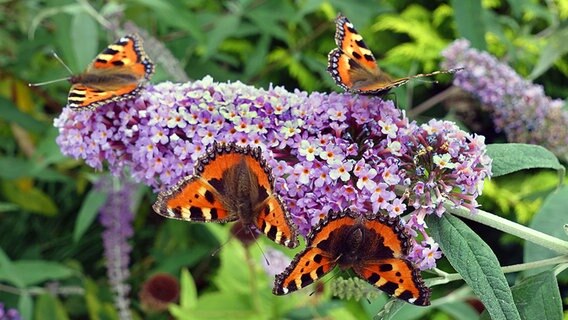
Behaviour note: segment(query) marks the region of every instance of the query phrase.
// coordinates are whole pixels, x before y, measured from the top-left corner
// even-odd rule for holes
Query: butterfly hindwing
[[[311,284],[332,270],[335,266],[336,262],[322,250],[316,247],[308,247],[305,250],[298,254],[284,272],[276,276],[273,291],[274,295],[283,295],[300,289]]]
[[[69,78],[72,85],[68,98],[68,106],[74,110],[84,110],[93,109],[111,102],[127,100],[135,97],[143,86],[145,81],[149,80],[154,71],[154,65],[144,51],[142,47],[142,41],[136,34],[124,36],[116,42],[110,45],[97,56],[84,73]]]
[[[282,201],[277,195],[271,195],[264,202],[255,209],[258,213],[257,213],[255,226],[270,239],[277,243],[282,244],[288,247],[293,248],[298,246],[296,230],[290,223],[290,219]]]
[[[425,285],[417,270],[409,260],[392,258],[390,259],[383,259],[379,261],[368,261],[359,266],[355,266],[353,269],[358,276],[387,293],[398,298],[413,304],[422,306],[429,305],[430,290]]]
[[[222,201],[221,196],[215,188],[214,188],[202,178],[198,176],[188,176],[180,181],[177,185],[166,191],[159,194],[156,202],[153,207],[156,212],[166,217],[182,220],[200,222],[224,222],[237,220],[238,216],[230,215]]]

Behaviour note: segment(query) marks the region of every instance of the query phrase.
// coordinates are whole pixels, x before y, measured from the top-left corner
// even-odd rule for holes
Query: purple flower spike
[[[216,83],[208,76],[202,80],[183,84],[164,83],[148,87],[136,100],[110,104],[93,111],[78,113],[67,110],[54,122],[61,132],[57,140],[64,154],[84,160],[99,170],[106,161],[112,173],[119,174],[127,167],[135,179],[160,190],[177,182],[180,178],[193,173],[193,165],[213,141],[260,146],[275,177],[275,191],[282,196],[298,229],[304,235],[331,210],[338,211],[348,208],[361,213],[378,211],[393,216],[411,212],[408,225],[409,232],[414,235],[422,234],[427,241],[423,219],[426,214],[443,214],[442,201],[446,199],[468,207],[474,212],[481,185],[490,172],[490,162],[485,153],[483,138],[467,134],[449,122],[434,121],[422,127],[408,120],[393,104],[377,97],[359,96],[350,94],[290,92],[280,88],[258,89],[239,83]],[[415,254],[415,261],[423,266],[434,266],[429,261],[437,259],[438,254]],[[415,252],[438,248],[417,240]],[[92,139],[94,130],[99,132],[96,139]]]
[[[113,184],[111,179],[104,177],[97,183],[96,188],[108,194],[106,203],[101,207],[99,216],[100,222],[104,229],[102,236],[108,276],[110,284],[115,294],[115,303],[120,314],[120,319],[131,319],[132,317],[129,309],[130,301],[128,297],[130,292],[130,287],[126,282],[130,274],[129,270],[130,254],[132,247],[128,244],[128,240],[133,234],[133,230],[132,223],[134,218],[134,214],[132,206],[132,193],[136,186],[131,183],[125,183],[117,189]]]
[[[471,48],[469,41],[461,39],[454,42],[442,52],[445,58],[444,67],[448,68],[463,67],[463,70],[455,74],[454,84],[478,98],[490,113],[497,131],[503,131],[510,142],[526,143],[542,145],[563,159],[568,159],[568,113],[563,107],[566,102],[548,97],[541,86],[524,79],[509,66],[488,53]]]
[[[6,309],[3,303],[0,302],[0,320],[20,320],[22,319],[20,314],[17,309],[10,308]]]

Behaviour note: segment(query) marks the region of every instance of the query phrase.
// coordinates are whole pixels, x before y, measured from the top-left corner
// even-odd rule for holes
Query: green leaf
[[[35,119],[29,115],[19,110],[18,107],[9,100],[3,97],[0,97],[0,119],[20,125],[22,128],[31,133],[38,134],[42,133],[48,126],[45,124]]]
[[[493,159],[492,168],[493,176],[495,177],[526,169],[539,168],[545,168],[557,170],[560,176],[564,176],[566,167],[562,166],[554,154],[541,146],[526,144],[508,143],[506,144],[491,144],[487,145],[487,154]]]
[[[559,59],[568,52],[568,41],[565,40],[568,38],[568,27],[555,31],[548,39],[548,43],[540,52],[539,59],[535,67],[531,73],[528,79],[534,79],[540,76],[546,71]]]
[[[394,298],[385,305],[384,310],[381,310],[378,315],[379,319],[384,320],[390,320],[403,319],[412,320],[421,318],[425,314],[432,308],[430,307],[421,307],[413,305]]]
[[[181,273],[180,285],[181,289],[180,298],[180,307],[190,309],[197,307],[197,290],[192,276],[187,269],[183,269]]]
[[[9,212],[18,210],[20,207],[14,204],[10,203],[0,202],[0,213],[5,212]]]
[[[74,242],[80,241],[80,239],[94,220],[99,210],[105,203],[109,194],[92,189],[87,195],[79,212],[75,225],[73,234],[73,238]]]
[[[88,14],[84,11],[80,11],[73,15],[72,18],[70,32],[70,37],[73,48],[75,59],[80,66],[86,68],[98,52],[98,29],[97,25],[92,16]],[[92,39],[89,41],[85,41],[85,39]]]
[[[545,233],[563,240],[568,241],[568,237],[564,230],[563,225],[568,222],[568,217],[566,214],[566,199],[568,199],[568,186],[562,186],[562,187],[550,194],[545,200],[539,211],[534,217],[529,226],[532,229]],[[536,261],[551,258],[557,256],[558,253],[527,241],[524,248],[524,262]],[[536,271],[532,270],[527,273],[534,273],[543,270],[541,269]]]
[[[239,16],[232,14],[229,14],[219,17],[213,21],[214,25],[213,29],[207,32],[207,49],[203,58],[207,58],[216,53],[217,49],[222,42],[224,40],[232,35],[238,28],[241,22],[241,18]]]
[[[61,320],[65,320],[70,319],[68,315],[60,300],[56,298],[50,294],[43,294],[38,297],[36,301],[35,314],[34,320],[49,320],[54,319]]]
[[[432,236],[440,245],[443,252],[452,266],[464,279],[484,305],[494,320],[511,319],[520,319],[519,313],[515,307],[511,291],[496,256],[485,242],[459,219],[449,214],[445,214],[440,218],[429,215],[426,220]]]
[[[459,36],[468,39],[471,43],[473,47],[482,50],[486,50],[485,35],[485,25],[483,19],[483,11],[481,3],[481,0],[453,0],[450,1],[455,13],[455,20]]]
[[[102,295],[97,285],[92,279],[86,278],[84,283],[85,291],[85,295],[86,307],[89,315],[89,319],[98,320],[119,319],[119,317],[116,309],[112,303],[106,302],[99,300]]]
[[[5,156],[0,158],[0,177],[5,179],[34,178],[44,181],[69,181],[68,177],[58,172],[46,167],[46,165],[42,160],[42,163],[38,162],[35,160],[29,160],[22,158]]]
[[[23,291],[20,295],[18,302],[18,311],[19,311],[22,318],[22,319],[27,320],[31,320],[32,318],[32,313],[34,305],[33,301],[30,295],[27,291]]]
[[[469,304],[461,301],[456,301],[458,302],[445,303],[437,307],[441,310],[450,315],[455,319],[466,320],[478,320],[479,316],[478,312]]]
[[[22,210],[26,210],[33,213],[37,213],[49,216],[54,216],[58,213],[58,209],[52,199],[40,189],[33,187],[21,187],[13,181],[6,181],[1,181],[2,191],[5,197],[10,201],[19,206]]]
[[[532,319],[551,320],[562,319],[563,315],[563,306],[557,281],[552,271],[547,271],[526,278],[511,288],[515,302],[523,319]]]
[[[6,179],[16,179],[24,177],[29,177],[33,167],[34,167],[34,164],[28,160],[22,158],[14,157],[4,156],[0,158],[0,177]]]
[[[2,268],[0,270],[0,279],[8,281],[15,276],[21,282],[23,286],[29,286],[38,284],[50,280],[59,280],[68,278],[74,275],[74,271],[73,270],[59,263],[41,260],[19,260],[12,262],[12,273],[5,272],[7,271]]]
[[[17,270],[13,263],[10,259],[2,249],[0,246],[0,271],[4,276],[4,280],[14,285],[19,288],[25,288],[25,283],[23,279],[21,279],[20,275]]]

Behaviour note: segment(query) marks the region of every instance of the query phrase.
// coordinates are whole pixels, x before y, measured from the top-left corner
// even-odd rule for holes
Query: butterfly
[[[321,220],[308,234],[306,248],[297,254],[289,266],[280,274],[276,276],[273,293],[277,295],[284,295],[309,285],[329,272],[337,266],[344,270],[351,269],[359,277],[385,292],[407,302],[421,306],[429,305],[430,290],[424,283],[419,271],[407,257],[410,252],[411,246],[410,238],[401,223],[400,218],[392,218],[378,214],[363,215],[351,210],[347,210],[339,212],[330,211],[329,215]]]
[[[263,233],[272,241],[293,248],[298,245],[296,228],[290,223],[290,216],[280,197],[274,193],[274,179],[270,168],[261,154],[261,148],[241,147],[234,144],[219,144],[215,142],[205,155],[197,161],[194,170],[194,174],[183,178],[173,187],[165,191],[160,192],[153,207],[157,213],[168,218],[190,221],[203,222],[227,222],[239,220],[245,228],[253,227]]]
[[[154,71],[154,65],[142,48],[142,40],[137,34],[131,34],[123,37],[109,46],[96,57],[83,73],[71,76],[69,80],[72,84],[68,97],[68,105],[71,109],[80,111],[93,109],[111,102],[127,100],[136,97],[146,81],[149,80]]]
[[[442,70],[424,74],[419,74],[394,80],[387,74],[379,68],[375,58],[364,42],[362,37],[356,30],[351,22],[344,16],[339,14],[336,20],[336,28],[335,41],[338,48],[332,49],[328,55],[328,65],[327,70],[337,84],[345,90],[355,93],[360,94],[383,95],[392,89],[403,85],[415,78],[426,77],[444,73],[453,73],[464,68],[458,68],[447,70]]]

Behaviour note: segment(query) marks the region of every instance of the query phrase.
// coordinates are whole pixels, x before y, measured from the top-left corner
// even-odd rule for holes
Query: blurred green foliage
[[[327,91],[339,90],[326,72],[327,54],[334,46],[334,17],[341,11],[353,22],[385,70],[396,77],[436,70],[440,62],[440,51],[455,38],[466,37],[478,48],[486,49],[507,61],[520,73],[542,84],[549,96],[568,98],[567,82],[568,70],[568,2],[564,0],[535,1],[531,0],[437,1],[245,0],[221,1],[189,0],[72,1],[0,0],[0,301],[19,308],[25,319],[118,319],[106,274],[102,252],[101,229],[95,218],[105,195],[92,194],[91,184],[100,175],[79,161],[63,157],[55,141],[57,132],[51,123],[65,105],[69,85],[65,82],[30,88],[27,84],[67,77],[67,71],[50,54],[55,51],[75,73],[81,72],[104,46],[123,34],[137,30],[153,43],[145,49],[157,64],[158,71],[152,81],[197,79],[210,74],[218,81],[241,81],[261,88],[272,84],[285,86],[288,90]],[[132,307],[136,319],[168,319],[168,313],[145,313],[138,299],[138,291],[149,276],[159,271],[180,277],[182,289],[179,303],[170,307],[171,316],[182,319],[240,318],[249,319],[372,318],[388,302],[385,296],[362,301],[332,299],[328,291],[310,296],[303,293],[284,298],[271,295],[272,280],[261,268],[261,254],[256,246],[246,248],[237,241],[228,242],[215,257],[211,255],[227,238],[228,228],[166,221],[151,211],[154,194],[142,186],[138,194],[130,278]],[[552,177],[532,172],[516,174],[511,180],[497,179],[487,190],[487,196],[481,200],[485,208],[523,222],[530,221],[554,186]],[[422,309],[405,304],[393,308],[401,318],[477,319],[469,293],[452,302]],[[439,84],[414,82],[395,91],[400,106],[408,108],[433,97],[449,85],[447,80]],[[497,234],[491,246],[504,263],[522,262],[523,254],[519,241],[500,241]],[[460,288],[453,284],[442,289],[434,287],[434,299]],[[452,116],[439,105],[424,117]],[[271,246],[268,242],[260,241],[261,248]]]

